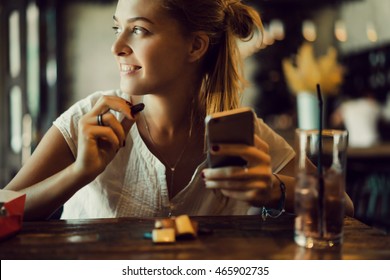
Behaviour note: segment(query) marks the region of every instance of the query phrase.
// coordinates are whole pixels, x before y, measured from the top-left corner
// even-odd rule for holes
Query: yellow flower
[[[314,55],[313,45],[305,42],[300,48],[296,57],[296,67],[291,59],[284,59],[282,62],[283,70],[290,90],[295,94],[302,92],[306,92],[315,93],[317,83],[320,84],[323,94],[328,95],[334,95],[338,93],[338,89],[343,81],[343,68],[337,61],[337,52],[335,48],[331,47],[328,50],[326,54],[316,59]]]

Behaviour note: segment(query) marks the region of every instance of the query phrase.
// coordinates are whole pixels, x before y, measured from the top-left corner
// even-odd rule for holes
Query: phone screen
[[[206,130],[208,147],[208,151],[214,144],[237,144],[254,145],[254,112],[249,108],[246,107],[222,112],[210,115],[206,117]],[[208,165],[212,168],[228,166],[244,166],[248,163],[240,157],[234,156],[216,156],[208,152]]]

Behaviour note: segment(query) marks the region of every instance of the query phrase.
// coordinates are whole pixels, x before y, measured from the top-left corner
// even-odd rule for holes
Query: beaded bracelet
[[[267,217],[276,218],[280,217],[285,211],[285,207],[286,193],[286,187],[284,183],[279,177],[276,173],[272,174],[276,177],[279,182],[279,186],[281,191],[281,197],[278,204],[278,209],[267,209],[264,205],[262,208],[261,214],[263,221],[265,221]]]

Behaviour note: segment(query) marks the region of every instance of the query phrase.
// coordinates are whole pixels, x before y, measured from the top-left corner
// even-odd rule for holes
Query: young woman
[[[262,29],[260,18],[255,10],[239,1],[231,0],[119,0],[114,17],[114,30],[117,37],[111,49],[117,61],[121,77],[120,90],[95,93],[75,104],[56,120],[29,160],[6,188],[27,193],[25,219],[41,219],[49,217],[55,210],[64,205],[63,218],[94,218],[128,216],[164,216],[184,214],[193,215],[232,215],[256,213],[260,207],[278,208],[282,195],[280,180],[286,185],[286,210],[293,211],[294,176],[293,171],[294,152],[290,146],[259,119],[256,124],[255,146],[231,145],[219,145],[210,152],[217,154],[240,155],[248,161],[247,168],[229,167],[212,169],[207,168],[204,141],[204,118],[208,114],[238,107],[243,83],[240,66],[241,60],[237,45],[237,39],[248,39]],[[347,196],[347,213],[352,213],[353,205]]]

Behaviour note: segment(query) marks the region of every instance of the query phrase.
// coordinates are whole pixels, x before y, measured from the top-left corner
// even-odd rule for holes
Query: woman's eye
[[[147,34],[148,32],[147,30],[141,27],[137,26],[136,25],[133,29],[133,33],[137,35]]]
[[[135,34],[136,35],[145,35],[149,33],[146,29],[138,26],[134,26],[136,27],[133,27],[131,33]],[[113,26],[112,29],[114,30],[114,34],[118,36],[123,31],[120,27],[116,26]]]
[[[122,30],[117,26],[113,26],[112,29],[114,30],[114,34],[116,35],[120,34]]]

